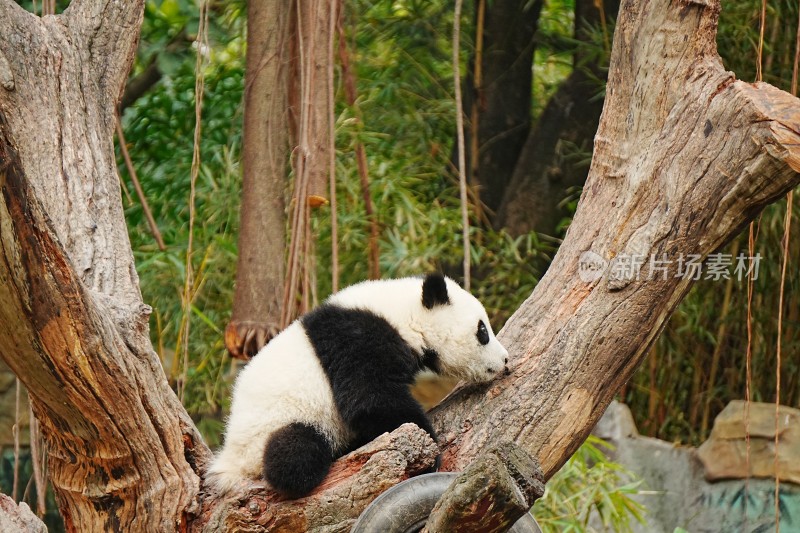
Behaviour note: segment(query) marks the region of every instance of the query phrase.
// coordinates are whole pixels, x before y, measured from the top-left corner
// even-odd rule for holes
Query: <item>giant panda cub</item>
[[[506,369],[508,352],[494,336],[483,304],[453,281],[437,273],[426,277],[363,282],[338,292],[314,310],[298,319],[272,340],[245,366],[236,379],[224,445],[209,470],[209,482],[221,492],[229,492],[240,480],[264,478],[273,489],[290,498],[305,496],[323,480],[334,459],[410,421],[437,438],[421,406],[413,399],[408,388],[418,373],[425,370],[473,382],[489,381]]]

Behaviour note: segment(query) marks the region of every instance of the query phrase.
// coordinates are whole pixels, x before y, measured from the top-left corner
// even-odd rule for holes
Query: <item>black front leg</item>
[[[384,433],[393,431],[405,423],[414,423],[429,434],[433,440],[437,442],[437,437],[430,422],[426,416],[422,408],[413,398],[407,390],[402,393],[383,395],[377,398],[373,397],[358,405],[353,405],[348,409],[342,409],[342,415],[346,423],[354,434],[351,449],[357,448],[373,440],[378,436]]]

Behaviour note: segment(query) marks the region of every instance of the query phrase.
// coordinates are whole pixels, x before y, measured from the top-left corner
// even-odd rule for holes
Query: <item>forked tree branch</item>
[[[257,529],[271,517],[284,516],[283,531],[301,522],[309,531],[347,531],[359,510],[384,489],[418,470],[404,467],[392,480],[372,476],[395,464],[424,464],[433,452],[423,443],[397,445],[398,432],[370,444],[370,458],[382,454],[393,459],[352,470],[343,467],[364,449],[340,461],[322,489],[304,501],[282,502],[252,485],[241,492],[258,507],[243,513],[238,499],[196,498],[208,451],[166,381],[147,335],[147,308],[142,302],[122,211],[112,141],[115,107],[132,55],[143,3],[77,0],[66,14],[39,20],[0,0],[0,48],[15,81],[13,90],[0,88],[0,339],[0,354],[26,385],[48,446],[51,477],[69,530],[211,530],[211,517],[233,517],[243,529]],[[549,272],[499,335],[512,355],[513,374],[486,387],[462,388],[433,413],[443,443],[443,467],[463,470],[485,449],[511,441],[539,460],[548,478],[583,441],[614,393],[630,376],[693,281],[682,276],[651,277],[621,268],[590,280],[578,273],[581,254],[590,251],[599,262],[629,257],[672,260],[694,253],[705,257],[731,238],[768,203],[777,200],[800,181],[800,101],[767,85],[742,83],[724,69],[714,48],[719,2],[630,0],[623,3],[617,25],[606,99],[590,174],[575,218]],[[359,485],[369,487],[358,495],[358,505],[348,505]]]
[[[167,384],[161,365],[150,344],[148,329],[149,308],[142,301],[122,209],[112,138],[117,100],[134,54],[144,2],[74,2],[65,14],[40,18],[0,2],[0,50],[15,81],[13,89],[0,88],[0,319],[0,355],[25,385],[47,444],[50,476],[68,531],[126,530],[165,531],[176,529],[194,503],[208,452],[191,420]]]
[[[512,317],[498,336],[512,355],[512,374],[488,387],[459,390],[434,411],[435,425],[445,442],[443,466],[456,471],[469,464],[482,450],[504,440],[516,442],[539,460],[547,478],[553,475],[586,437],[614,395],[633,373],[694,281],[678,271],[680,258],[705,257],[729,241],[768,204],[778,199],[800,182],[800,100],[768,85],[741,82],[723,68],[715,43],[720,6],[718,1],[630,0],[623,2],[617,22],[604,109],[596,139],[592,165],[574,220],[549,270],[530,297]],[[579,270],[581,260],[607,265],[600,277]],[[659,266],[667,265],[668,273],[649,268],[652,261]]]

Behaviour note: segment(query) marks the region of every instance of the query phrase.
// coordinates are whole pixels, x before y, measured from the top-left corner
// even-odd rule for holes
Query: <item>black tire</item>
[[[416,533],[423,527],[433,507],[458,474],[450,472],[437,472],[411,478],[389,489],[373,501],[360,516],[352,528],[351,533]],[[512,526],[510,533],[542,533],[531,514],[527,513]]]

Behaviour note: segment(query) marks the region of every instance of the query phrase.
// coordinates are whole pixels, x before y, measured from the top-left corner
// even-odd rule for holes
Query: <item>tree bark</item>
[[[208,452],[191,420],[168,385],[147,333],[150,308],[143,304],[124,221],[112,141],[116,106],[135,51],[144,2],[73,1],[63,14],[39,19],[7,0],[0,0],[0,55],[13,82],[0,89],[0,320],[0,355],[27,388],[47,446],[50,478],[69,531],[164,531],[176,529],[199,491],[199,473]]]
[[[286,208],[285,200],[288,166],[289,131],[288,126],[288,70],[291,0],[269,0],[265,2],[247,2],[247,50],[244,101],[243,146],[242,162],[243,170],[242,196],[236,282],[232,316],[225,333],[226,348],[232,356],[243,359],[252,358],[280,329],[284,284]]]
[[[311,531],[346,531],[357,513],[383,489],[429,465],[436,451],[420,430],[407,425],[338,461],[323,486],[306,500],[282,501],[250,485],[234,498],[196,497],[209,453],[167,382],[147,335],[149,308],[142,303],[123,217],[112,145],[114,112],[133,53],[143,1],[75,0],[63,14],[37,19],[8,0],[0,0],[0,325],[0,354],[30,391],[33,408],[47,443],[51,478],[68,530],[167,531],[181,529],[212,530],[231,523],[253,531],[280,515],[285,531],[299,524]],[[630,0],[623,3],[616,33],[605,106],[595,145],[595,156],[576,217],[547,275],[499,335],[512,355],[512,375],[491,384],[460,389],[431,414],[443,444],[442,465],[447,470],[465,469],[483,450],[510,441],[538,459],[548,479],[580,444],[617,390],[628,379],[693,281],[684,277],[648,278],[615,269],[586,282],[577,274],[581,253],[591,251],[606,260],[635,255],[645,258],[709,253],[719,248],[765,206],[800,182],[800,101],[765,84],[746,84],[724,71],[714,45],[719,2]]]
[[[282,500],[276,493],[266,490],[261,483],[246,484],[238,493],[225,496],[206,494],[202,514],[191,525],[190,531],[217,532],[269,531],[273,533],[291,533],[304,532],[347,533],[368,504],[385,490],[411,477],[428,471],[433,467],[438,451],[436,446],[427,433],[413,424],[406,424],[389,434],[385,434],[335,462],[322,484],[306,497],[296,500]]]
[[[472,184],[479,186],[480,200],[492,211],[497,211],[531,127],[530,113],[532,98],[532,66],[534,50],[534,38],[543,4],[543,0],[500,0],[488,3],[483,23],[483,51],[474,57],[470,74],[465,84],[464,114],[475,123],[466,128],[468,172]],[[476,24],[476,32],[481,30],[481,24]]]
[[[514,444],[507,443],[482,455],[457,476],[433,508],[422,533],[466,533],[477,531],[484,533],[502,533],[508,531],[533,505],[535,501],[543,495],[545,490],[542,472],[535,460]]]
[[[586,437],[618,389],[630,378],[693,281],[675,273],[678,259],[695,253],[704,258],[727,242],[765,206],[781,197],[800,182],[800,100],[768,85],[743,83],[724,70],[716,49],[715,38],[720,6],[716,0],[681,1],[629,0],[622,3],[615,35],[605,105],[596,139],[594,158],[575,217],[553,262],[531,296],[511,318],[498,336],[511,353],[511,375],[486,387],[461,388],[433,411],[434,424],[444,444],[442,466],[448,470],[462,470],[484,449],[502,441],[515,442],[540,460],[546,479],[553,475]],[[578,272],[582,254],[589,251],[611,263],[598,279],[584,281]],[[646,275],[649,259],[673,260],[668,277]],[[625,258],[640,257],[645,264],[639,276],[619,268]]]
[[[331,2],[325,2],[318,0],[296,0],[298,18],[296,32],[295,79],[293,85],[297,94],[294,116],[297,135],[296,169],[298,174],[304,172],[307,177],[307,189],[303,198],[309,206],[316,207],[326,202],[329,195],[329,162],[330,146],[329,129],[330,113],[327,82],[331,33],[331,17],[335,16],[336,6]]]

